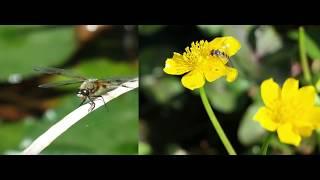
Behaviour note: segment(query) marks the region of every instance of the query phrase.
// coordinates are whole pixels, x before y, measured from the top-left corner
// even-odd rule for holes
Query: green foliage
[[[225,26],[219,25],[198,25],[198,26],[202,32],[206,33],[209,36],[215,35],[221,33],[223,31],[223,27]]]
[[[208,85],[208,91],[207,89],[208,96],[214,108],[225,113],[229,113],[235,111],[242,104],[238,102],[243,94],[243,93],[247,91],[250,85],[248,81],[242,78],[237,79],[234,83],[230,84],[226,84],[224,79],[223,78],[218,80],[213,83]]]
[[[250,105],[242,118],[239,126],[238,135],[239,140],[242,144],[247,146],[252,145],[261,141],[262,138],[265,133],[265,131],[260,125],[258,122],[253,120],[253,117],[254,115],[262,105],[261,103],[258,103]]]
[[[151,148],[149,144],[141,142],[139,142],[139,155],[149,155],[151,152]]]
[[[76,45],[75,32],[73,27],[68,27],[36,26],[37,27],[29,26],[0,26],[0,67],[2,67],[0,73],[0,80],[5,80],[12,74],[20,74],[24,77],[27,77],[35,73],[31,71],[34,66],[54,66],[60,64],[69,58],[76,49]]]
[[[139,33],[143,35],[151,35],[161,30],[164,26],[165,25],[139,25]]]

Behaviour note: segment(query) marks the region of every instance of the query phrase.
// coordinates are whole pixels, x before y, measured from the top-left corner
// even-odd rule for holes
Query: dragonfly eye
[[[89,96],[89,90],[85,89],[82,89],[77,93],[82,95],[85,96]]]

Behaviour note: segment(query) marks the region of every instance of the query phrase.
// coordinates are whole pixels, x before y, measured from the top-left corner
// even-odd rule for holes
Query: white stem
[[[61,120],[51,127],[44,133],[40,136],[28,147],[20,154],[25,155],[34,155],[38,154],[49,145],[58,137],[73,125],[91,112],[92,112],[105,104],[101,98],[98,98],[94,100],[95,106],[95,107],[92,111],[88,111],[91,105],[88,103],[81,106],[70,113]],[[138,78],[134,79],[122,84],[126,87],[120,86],[114,90],[107,93],[108,94],[102,95],[102,96],[105,102],[106,103],[119,96],[138,87]]]

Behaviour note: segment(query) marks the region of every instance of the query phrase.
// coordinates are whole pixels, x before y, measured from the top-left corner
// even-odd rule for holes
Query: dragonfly
[[[138,81],[127,78],[122,78],[96,79],[92,79],[81,76],[70,71],[68,71],[64,69],[48,67],[37,67],[33,69],[39,73],[46,74],[59,75],[67,77],[72,79],[63,81],[48,83],[39,85],[38,87],[43,88],[50,88],[74,84],[80,84],[79,89],[77,93],[77,95],[82,101],[80,105],[79,106],[83,105],[88,99],[90,104],[89,112],[90,111],[91,111],[95,108],[95,104],[93,100],[99,97],[101,97],[104,103],[105,104],[106,104],[102,96],[103,95],[121,86],[129,88],[128,86],[123,85],[123,83],[127,82]]]

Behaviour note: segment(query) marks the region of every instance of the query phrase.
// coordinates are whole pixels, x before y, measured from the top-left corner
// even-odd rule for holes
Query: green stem
[[[272,140],[273,133],[269,133],[265,139],[261,148],[260,153],[262,155],[267,155],[268,148],[271,138]]]
[[[308,64],[306,51],[305,48],[305,42],[304,33],[304,29],[303,27],[299,27],[299,47],[301,63],[304,75],[305,81],[309,84],[311,84],[311,75]]]
[[[225,134],[216,117],[211,107],[205,91],[203,86],[201,89],[200,87],[200,95],[205,108],[210,119],[214,127],[217,132],[217,133],[224,145],[229,155],[237,155],[231,144]]]

